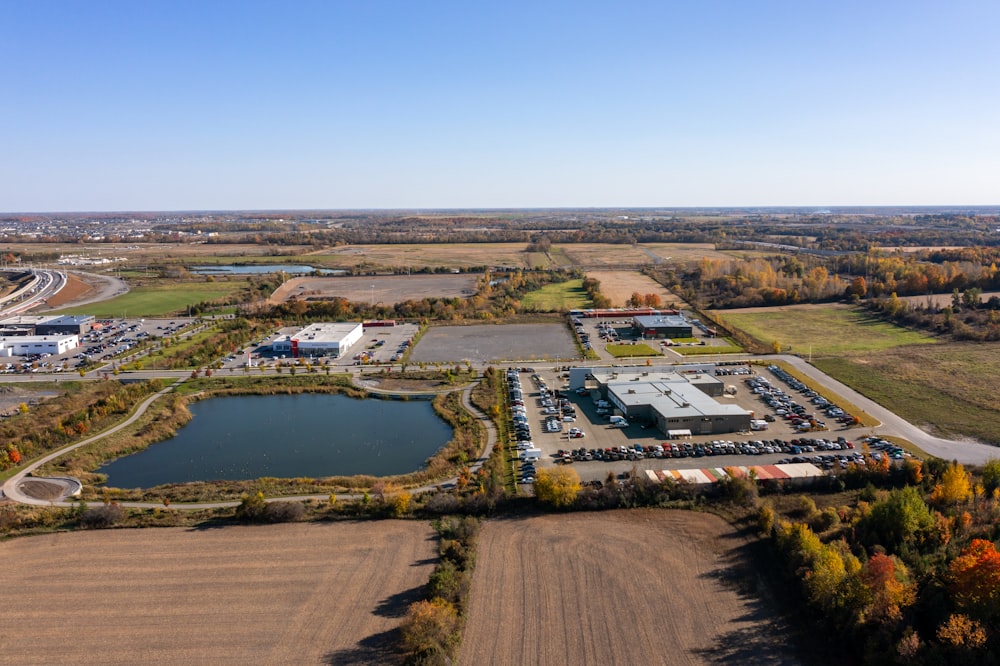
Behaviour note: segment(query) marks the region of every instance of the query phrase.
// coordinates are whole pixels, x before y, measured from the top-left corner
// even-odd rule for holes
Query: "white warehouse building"
[[[57,355],[79,347],[79,338],[76,334],[66,335],[24,336],[0,336],[0,356],[25,356],[33,354],[46,354]]]
[[[354,344],[363,337],[363,323],[345,322],[347,323],[323,323],[313,324],[290,336],[282,336],[273,342],[272,348],[274,352],[290,352],[292,356],[296,358],[301,357],[326,356],[341,357]]]

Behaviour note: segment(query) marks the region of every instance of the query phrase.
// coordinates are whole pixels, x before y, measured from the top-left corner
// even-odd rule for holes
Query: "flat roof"
[[[79,337],[75,334],[51,334],[49,335],[17,336],[4,336],[0,335],[0,343],[12,342],[21,344],[43,342],[56,342]]]
[[[59,315],[17,315],[0,319],[0,326],[21,325],[36,325],[48,322],[59,318]]]
[[[41,322],[50,325],[80,325],[89,323],[95,320],[93,315],[63,315],[61,316],[55,316],[49,321]]]
[[[637,315],[632,318],[635,322],[644,328],[669,327],[685,327],[692,326],[690,322],[682,316],[678,315]]]
[[[313,324],[303,329],[289,338],[298,342],[339,342],[346,336],[364,326],[359,322],[343,322],[341,323],[321,323]]]

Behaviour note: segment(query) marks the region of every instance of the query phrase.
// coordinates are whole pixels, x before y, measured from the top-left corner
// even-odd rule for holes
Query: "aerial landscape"
[[[6,7],[3,86],[9,93],[0,189],[0,586],[11,620],[0,640],[0,664],[996,664],[1000,656],[1000,154],[991,73],[1000,49],[990,30],[1000,11],[986,4],[846,3],[832,6],[654,3],[473,6],[302,2],[285,8],[257,2],[133,6],[111,2]]]

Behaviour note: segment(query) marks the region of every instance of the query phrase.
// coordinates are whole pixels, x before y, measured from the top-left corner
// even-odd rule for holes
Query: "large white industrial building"
[[[290,353],[294,358],[303,357],[328,356],[339,357],[345,354],[348,349],[363,337],[363,327],[361,323],[345,322],[347,323],[323,323],[313,324],[293,335],[284,335],[275,340],[272,346],[274,353]]]
[[[570,368],[570,389],[585,387],[588,380],[594,381],[602,397],[624,416],[640,421],[651,422],[668,437],[680,433],[698,435],[745,431],[750,428],[751,413],[737,405],[721,403],[714,398],[724,396],[724,384],[711,374],[711,366],[698,364],[685,366],[660,366]]]
[[[26,336],[0,336],[0,356],[26,356],[34,354],[46,354],[57,355],[79,347],[79,337],[75,335],[57,335],[35,336],[24,335]]]

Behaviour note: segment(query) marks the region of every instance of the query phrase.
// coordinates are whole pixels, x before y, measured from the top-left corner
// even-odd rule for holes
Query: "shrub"
[[[81,526],[90,529],[99,529],[111,527],[120,521],[124,518],[124,511],[121,506],[114,504],[108,504],[102,506],[88,509],[81,515],[80,520]]]
[[[300,502],[285,501],[266,503],[261,517],[264,521],[272,523],[291,522],[301,520],[305,513],[305,506]]]

